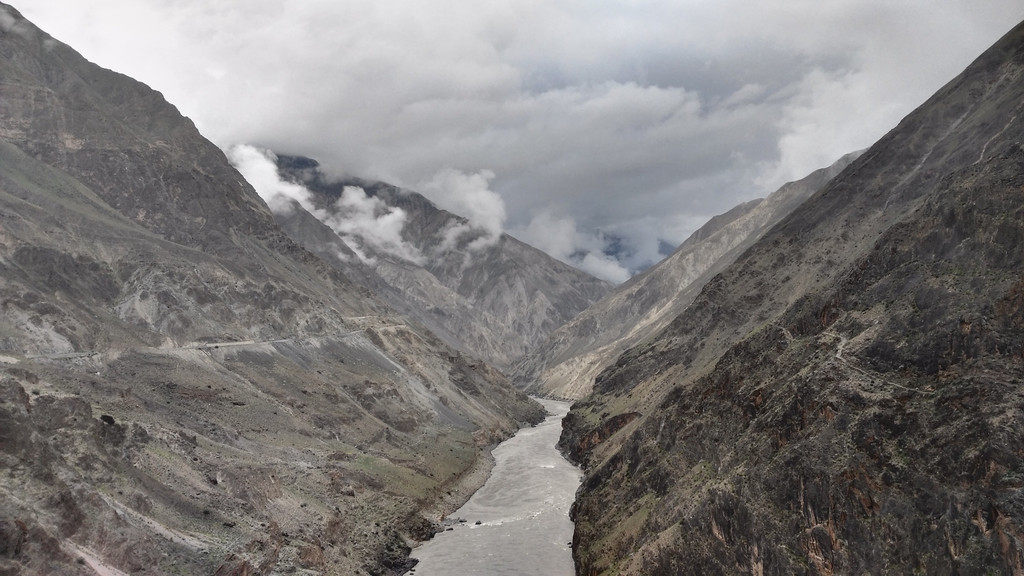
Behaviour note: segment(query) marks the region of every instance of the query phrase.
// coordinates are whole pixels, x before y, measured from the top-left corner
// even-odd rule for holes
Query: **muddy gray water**
[[[540,400],[550,414],[542,424],[520,430],[515,436],[494,449],[495,466],[485,485],[473,495],[465,505],[449,517],[449,521],[464,519],[464,523],[455,522],[451,530],[440,533],[414,550],[411,555],[420,562],[407,574],[413,576],[504,576],[572,576],[574,572],[570,545],[573,527],[568,514],[581,478],[580,471],[562,457],[555,447],[561,431],[561,419],[569,410],[569,403]]]

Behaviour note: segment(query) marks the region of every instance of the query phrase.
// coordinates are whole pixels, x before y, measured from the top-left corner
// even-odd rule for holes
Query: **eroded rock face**
[[[308,569],[326,574],[384,573],[401,567],[407,552],[401,538],[424,536],[422,513],[476,464],[482,448],[512,434],[521,423],[543,420],[543,408],[515,390],[495,369],[465,358],[422,327],[413,324],[291,240],[277,227],[269,210],[218,150],[155,92],[129,78],[95,67],[0,3],[0,435],[0,573],[269,574]]]
[[[562,440],[570,453],[578,452],[588,468],[576,509],[575,556],[583,574],[847,574],[889,571],[936,574],[1017,573],[1024,568],[1024,333],[1019,319],[1024,230],[1024,125],[1017,120],[1024,92],[1024,28],[1014,30],[709,283],[691,306],[654,340],[626,352],[596,380],[592,397],[576,405]],[[643,414],[597,444],[589,441],[607,419],[630,411]]]

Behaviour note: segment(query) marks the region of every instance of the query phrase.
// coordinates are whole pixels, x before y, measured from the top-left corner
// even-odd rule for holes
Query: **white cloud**
[[[253,187],[274,213],[290,213],[294,208],[294,203],[298,203],[301,207],[317,216],[321,220],[327,216],[325,212],[316,208],[313,203],[311,192],[302,185],[282,180],[275,163],[276,158],[271,151],[257,148],[249,145],[236,145],[227,150],[228,159]]]
[[[598,278],[600,278],[614,284],[618,284],[626,281],[631,277],[631,273],[616,260],[606,254],[594,252],[589,252],[584,255],[582,259],[570,263],[575,265],[580,269]]]
[[[505,203],[501,196],[489,189],[489,185],[495,174],[488,170],[482,170],[471,175],[451,168],[446,168],[437,172],[429,179],[420,183],[416,188],[441,208],[464,217],[468,220],[468,224],[455,224],[446,231],[446,238],[442,245],[444,249],[452,248],[459,237],[470,234],[475,230],[483,233],[471,241],[468,246],[468,250],[475,251],[495,244],[502,234],[506,215]]]
[[[16,34],[28,40],[32,40],[34,36],[32,30],[25,24],[11,13],[8,8],[4,6],[0,6],[0,31]]]
[[[679,223],[698,222],[871,144],[1024,16],[1021,0],[900,0],[776,0],[753,3],[746,0],[646,0],[635,2],[552,0],[447,1],[440,5],[416,0],[300,0],[286,4],[269,0],[26,0],[21,9],[31,20],[101,64],[131,75],[161,91],[219,145],[258,141],[278,151],[316,157],[325,170],[381,180],[413,189],[455,166],[464,183],[472,179],[503,202],[506,219],[496,228],[525,229],[540,212],[569,215],[582,236],[600,239],[603,233],[621,235],[636,254],[651,254],[651,229],[673,243],[686,234]],[[497,199],[484,193],[485,205],[471,220],[497,222]]]
[[[614,284],[623,282],[631,276],[631,272],[615,259],[603,252],[608,246],[608,240],[598,234],[589,234],[578,231],[574,219],[567,217],[556,217],[546,211],[535,216],[525,228],[511,231],[516,237],[546,252],[555,258]]]
[[[407,221],[407,214],[399,208],[390,207],[378,198],[368,197],[362,188],[347,185],[331,210],[319,208],[314,204],[312,193],[302,185],[282,180],[275,164],[276,158],[272,152],[247,145],[236,145],[228,149],[228,158],[274,212],[287,214],[294,210],[296,203],[332,229],[357,255],[365,263],[372,265],[378,263],[369,251],[386,254],[420,264],[426,261],[418,249],[403,240],[402,231]]]
[[[404,210],[389,206],[378,198],[368,196],[362,188],[353,186],[345,186],[341,196],[335,203],[335,211],[323,221],[352,246],[364,250],[357,252],[365,262],[374,263],[371,258],[365,257],[365,249],[370,248],[421,265],[425,263],[425,259],[416,247],[404,241],[401,233],[407,222],[407,215]]]

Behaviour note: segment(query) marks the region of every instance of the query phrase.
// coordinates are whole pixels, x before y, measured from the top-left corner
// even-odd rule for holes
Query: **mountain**
[[[856,573],[1019,574],[1024,570],[1024,229],[1024,25],[1019,25],[705,285],[695,300],[658,335],[628,350],[596,379],[592,396],[576,404],[567,418],[561,444],[587,470],[575,509],[574,552],[580,574],[852,574]]]
[[[766,232],[855,159],[860,153],[850,153],[827,168],[818,170],[801,180],[787,184],[766,198],[746,202],[721,215],[715,217],[695,232],[669,256],[650,269],[617,287],[609,294],[551,334],[546,341],[516,363],[511,375],[518,386],[539,394],[578,399],[590,394],[595,377],[627,349],[661,331],[690,304],[705,284]]]
[[[379,182],[328,178],[313,159],[280,155],[276,160],[281,177],[305,187],[310,193],[310,203],[321,221],[338,220],[348,207],[340,201],[346,188],[356,188],[370,200],[380,201],[377,210],[392,210],[406,218],[400,236],[408,250],[385,250],[363,241],[358,231],[339,235],[325,225],[312,223],[298,204],[274,214],[285,231],[295,240],[377,294],[396,309],[425,326],[450,345],[503,370],[532,349],[551,332],[583,311],[611,289],[609,285],[503,233],[493,236],[475,227],[467,219],[440,209],[421,194]],[[356,255],[345,241],[355,244],[360,252]],[[401,255],[410,253],[420,257],[418,261]]]
[[[406,539],[430,537],[433,528],[423,514],[458,500],[487,467],[481,450],[543,416],[543,408],[515,390],[499,372],[452,349],[285,236],[266,205],[218,149],[158,93],[125,76],[99,68],[23,19],[13,8],[0,4],[0,471],[0,574],[153,574],[388,573],[408,568]]]

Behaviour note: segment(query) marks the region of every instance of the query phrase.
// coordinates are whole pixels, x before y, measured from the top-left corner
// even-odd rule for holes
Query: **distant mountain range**
[[[564,422],[563,448],[585,466],[586,474],[576,504],[574,550],[579,574],[860,574],[864,573],[1019,574],[1024,570],[1024,152],[1024,25],[1020,25],[714,276],[665,328],[633,346],[596,377],[592,394],[576,404]]]
[[[544,342],[516,363],[512,375],[518,385],[534,393],[574,399],[584,398],[590,393],[595,377],[629,347],[657,334],[691,303],[705,283],[731,263],[775,224],[792,211],[856,158],[859,153],[850,153],[828,168],[816,171],[802,180],[787,184],[766,198],[748,202],[710,220],[660,263],[619,286],[598,302],[550,334]]]
[[[319,217],[296,205],[291,212],[276,215],[277,221],[292,238],[380,297],[397,310],[425,326],[449,344],[502,370],[530,351],[549,334],[606,294],[611,286],[505,234],[479,242],[486,232],[475,230],[465,218],[440,209],[419,193],[378,182],[330,179],[323,174],[313,159],[278,155],[277,163],[281,177],[307,187]],[[321,221],[344,217],[339,201],[346,187],[355,187],[392,209],[400,209],[406,220],[400,237],[423,261],[403,258],[365,241],[358,246],[362,256],[356,255],[341,236]],[[359,242],[358,232],[353,232],[351,242]],[[453,237],[451,230],[463,232]]]

